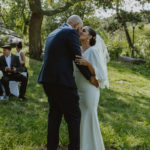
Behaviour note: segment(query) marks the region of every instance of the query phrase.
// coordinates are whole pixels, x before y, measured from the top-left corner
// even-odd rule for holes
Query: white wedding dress
[[[100,127],[97,112],[98,105],[100,96],[100,89],[94,86],[87,80],[85,78],[80,72],[78,68],[74,64],[74,72],[76,84],[77,84],[78,92],[80,98],[79,102],[81,111],[81,118],[80,137],[80,150],[105,150],[103,141],[100,129]],[[100,58],[98,53],[95,47],[90,47],[83,53],[83,57],[85,57],[91,63],[94,68],[97,80],[100,82],[98,83],[102,83],[107,80],[106,79],[105,72],[103,68],[101,61],[100,63]]]

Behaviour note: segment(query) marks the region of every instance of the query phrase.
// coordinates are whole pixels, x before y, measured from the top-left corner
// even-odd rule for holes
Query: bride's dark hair
[[[96,43],[96,32],[90,27],[88,27],[89,33],[92,37],[89,42],[90,42],[90,46],[94,46]]]

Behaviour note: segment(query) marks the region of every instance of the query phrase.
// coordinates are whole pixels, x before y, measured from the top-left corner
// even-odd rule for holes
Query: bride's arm
[[[82,56],[76,56],[75,62],[79,65],[87,66],[89,69],[93,77],[94,75],[95,77],[95,72],[94,68],[90,62]]]
[[[95,83],[93,84],[98,88],[100,85],[97,79],[96,80],[96,75],[95,70],[92,64],[86,59],[82,56],[76,56],[76,57],[75,61],[77,65],[87,66],[89,69],[89,70],[91,73],[92,74],[91,81],[90,80],[91,84]]]

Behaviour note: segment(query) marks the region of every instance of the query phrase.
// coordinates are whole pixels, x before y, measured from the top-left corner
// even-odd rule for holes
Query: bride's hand
[[[91,81],[91,85],[92,84],[96,87],[98,88],[100,86],[97,79],[96,80],[95,76],[91,76],[90,83]]]
[[[87,65],[89,65],[89,61],[87,60],[82,56],[80,56],[76,55],[76,57],[75,61],[77,65],[89,66]]]

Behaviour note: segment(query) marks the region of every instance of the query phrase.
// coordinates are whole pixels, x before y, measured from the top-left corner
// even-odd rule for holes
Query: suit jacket
[[[13,54],[11,54],[11,65],[9,66],[17,68],[16,69],[16,73],[21,71],[22,68],[21,67],[20,60],[19,62],[19,57]],[[4,75],[8,75],[8,73],[11,74],[5,70],[6,67],[8,66],[4,55],[3,54],[0,58],[0,68],[2,71]],[[12,74],[14,73],[10,73]]]
[[[49,35],[47,38],[45,46],[44,58],[44,62],[39,75],[38,82],[41,83],[45,83],[58,85],[62,85],[70,87],[76,88],[75,79],[74,81],[73,72],[73,60],[75,60],[75,56],[77,55],[81,56],[81,52],[78,34],[76,29],[71,28],[68,24],[64,24],[55,30],[51,33]],[[87,80],[89,80],[91,76],[91,74],[87,66],[81,66],[77,65],[82,74],[84,75]]]

